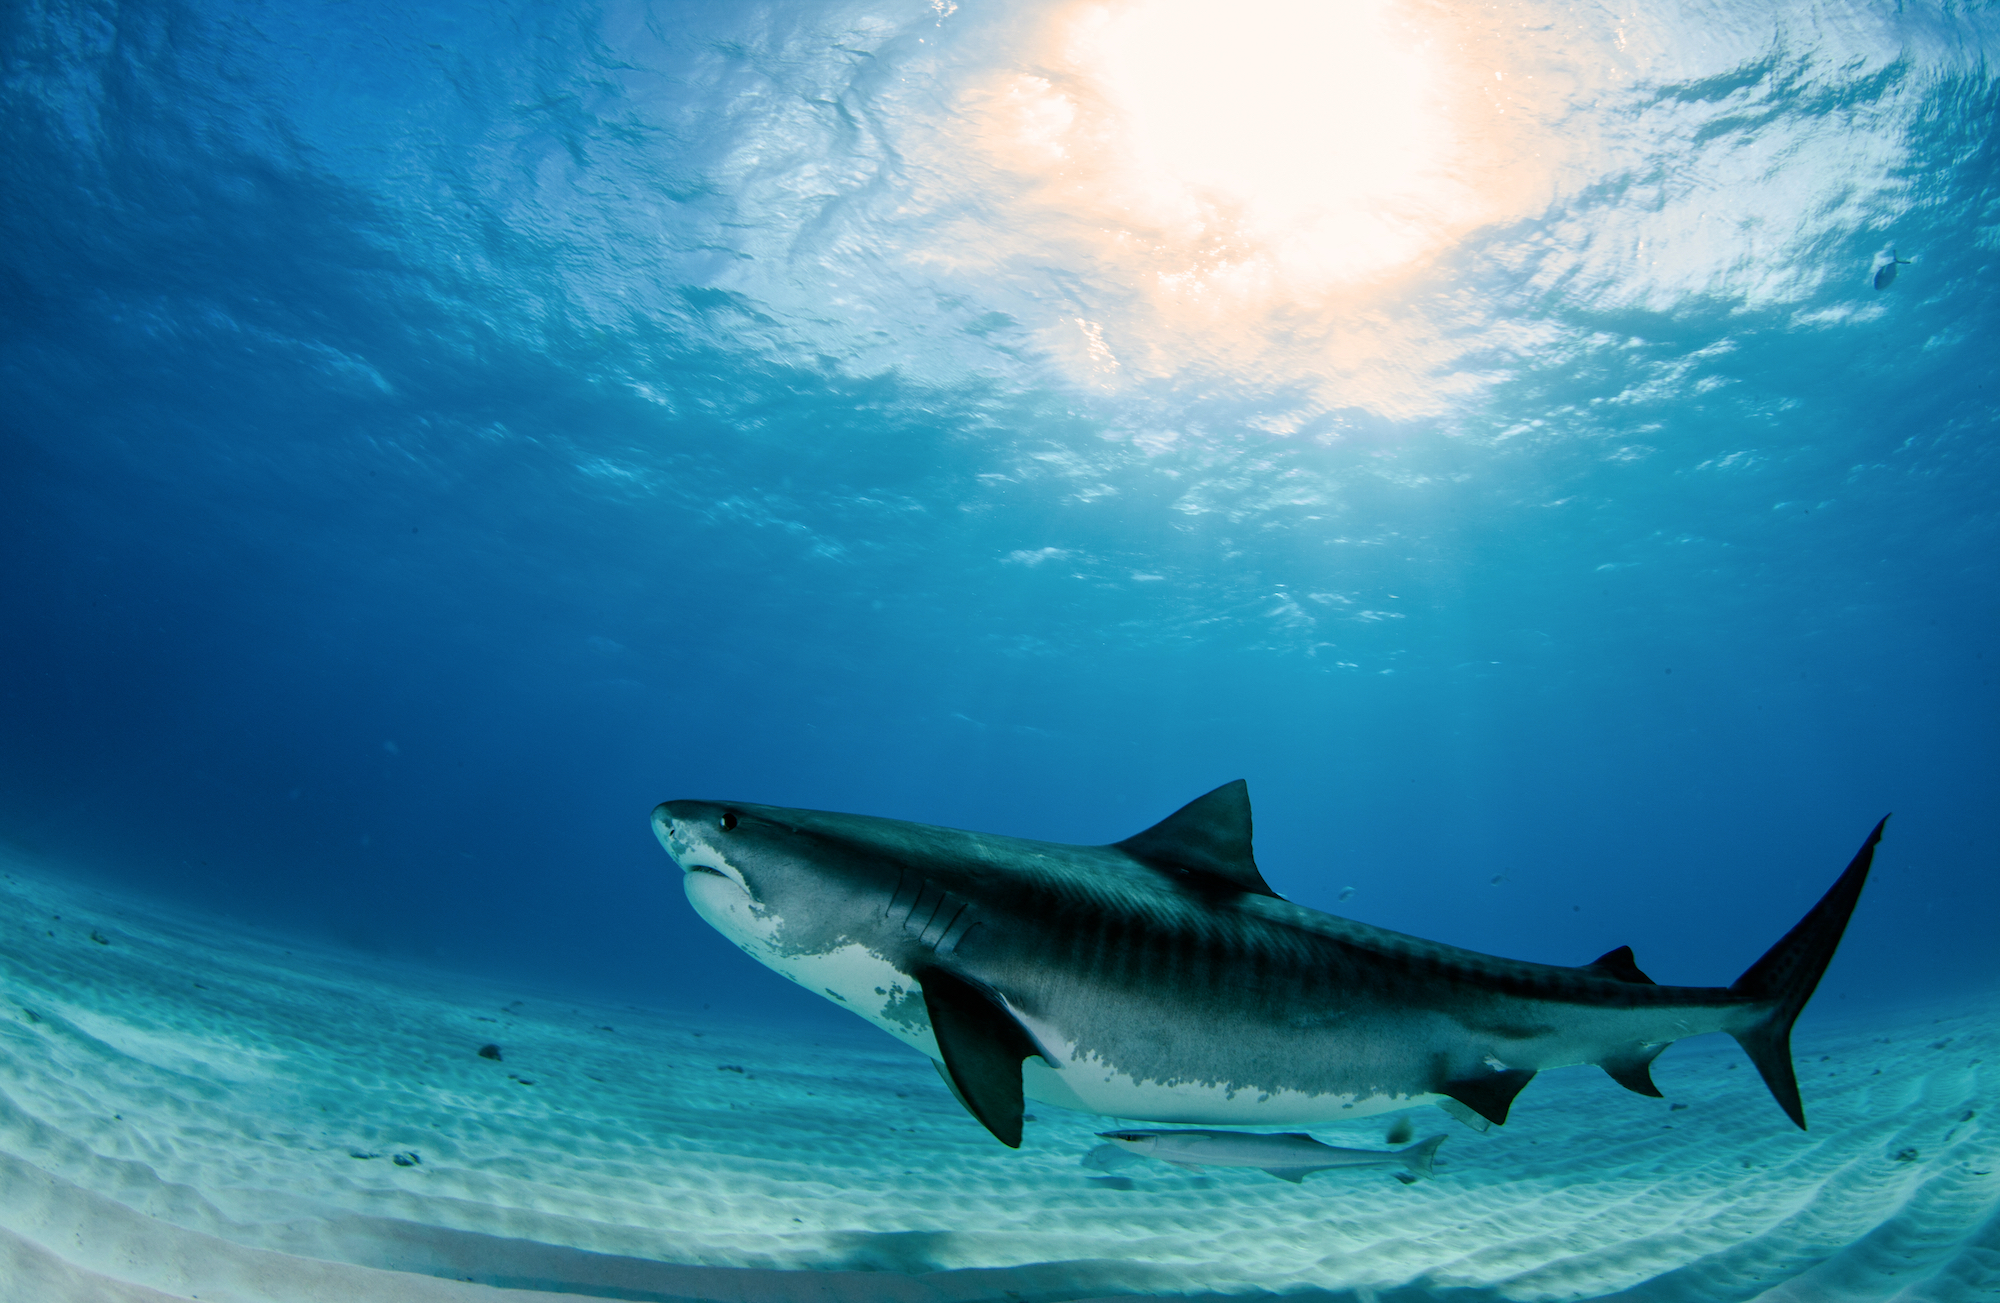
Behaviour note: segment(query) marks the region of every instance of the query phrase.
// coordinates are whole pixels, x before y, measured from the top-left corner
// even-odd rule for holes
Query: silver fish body
[[[1357,1149],[1329,1146],[1304,1133],[1255,1133],[1175,1128],[1171,1130],[1129,1130],[1100,1133],[1100,1137],[1124,1152],[1196,1170],[1208,1167],[1256,1168],[1280,1179],[1298,1183],[1315,1171],[1350,1168],[1394,1168],[1398,1177],[1407,1181],[1433,1175],[1433,1160],[1446,1135],[1436,1135],[1401,1149],[1383,1150]]]

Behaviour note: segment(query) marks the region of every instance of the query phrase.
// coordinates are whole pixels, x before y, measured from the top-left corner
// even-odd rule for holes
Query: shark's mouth
[[[769,954],[779,922],[765,913],[742,881],[724,869],[708,865],[689,865],[683,875],[683,888],[689,902],[708,924],[761,962],[769,963]]]
[[[712,849],[697,845],[683,848],[689,858],[685,860],[676,859],[684,871],[684,885],[691,885],[698,875],[719,878],[731,884],[746,896],[755,899],[743,874]],[[699,854],[703,859],[694,859]]]

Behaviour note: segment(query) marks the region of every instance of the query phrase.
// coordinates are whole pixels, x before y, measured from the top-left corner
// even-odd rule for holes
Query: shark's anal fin
[[[1113,845],[1131,857],[1199,889],[1242,892],[1278,897],[1261,876],[1252,856],[1251,809],[1245,780],[1236,780],[1205,794],[1147,830]]]
[[[1637,1047],[1629,1051],[1607,1056],[1600,1064],[1612,1079],[1628,1089],[1640,1094],[1657,1098],[1663,1095],[1650,1077],[1650,1064],[1666,1048],[1666,1044]]]
[[[943,1068],[960,1102],[1001,1142],[1016,1149],[1021,1145],[1024,1104],[1021,1063],[1041,1050],[992,994],[941,968],[928,968],[917,973],[934,1035],[944,1060]]]
[[[1536,1074],[1533,1070],[1516,1068],[1478,1072],[1474,1075],[1444,1083],[1436,1088],[1437,1093],[1446,1095],[1497,1125],[1504,1125],[1514,1098]]]
[[[1634,953],[1630,946],[1622,946],[1605,954],[1583,968],[1586,972],[1627,982],[1654,985],[1654,981],[1637,967]]]

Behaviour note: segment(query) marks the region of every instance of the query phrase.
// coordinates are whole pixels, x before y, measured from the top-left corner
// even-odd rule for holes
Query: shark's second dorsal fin
[[[1628,982],[1653,985],[1657,984],[1637,967],[1634,953],[1630,946],[1622,946],[1605,954],[1588,965],[1582,966],[1584,971],[1600,976]]]
[[[1245,781],[1238,779],[1199,797],[1151,828],[1114,845],[1133,858],[1183,880],[1269,896],[1277,896],[1261,876],[1252,856],[1251,809]]]

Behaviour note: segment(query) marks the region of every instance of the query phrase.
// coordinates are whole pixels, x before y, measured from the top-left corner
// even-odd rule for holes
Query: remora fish
[[[1399,1167],[1398,1178],[1406,1182],[1431,1175],[1436,1149],[1448,1138],[1441,1134],[1398,1150],[1370,1150],[1339,1148],[1324,1144],[1304,1133],[1251,1133],[1204,1130],[1129,1130],[1100,1133],[1101,1138],[1130,1153],[1198,1170],[1207,1166],[1258,1168],[1277,1178],[1299,1184],[1311,1172],[1336,1168]]]
[[[1005,1145],[1020,1145],[1024,1095],[1078,1111],[1170,1123],[1306,1125],[1434,1102],[1504,1124],[1514,1097],[1539,1070],[1596,1063],[1627,1089],[1658,1097],[1648,1067],[1673,1040],[1719,1030],[1736,1037],[1791,1120],[1806,1125],[1789,1052],[1789,1031],[1833,954],[1864,883],[1885,817],[1823,899],[1730,987],[1659,987],[1639,970],[1627,946],[1577,968],[1501,959],[1335,917],[1279,899],[1253,863],[1248,789],[1240,779],[1206,794],[1149,830],[1107,847],[1054,844],[863,816],[714,801],[670,800],[653,810],[654,832],[684,873],[684,890],[700,915],[760,962],[849,1008],[932,1058],[963,1105]]]

